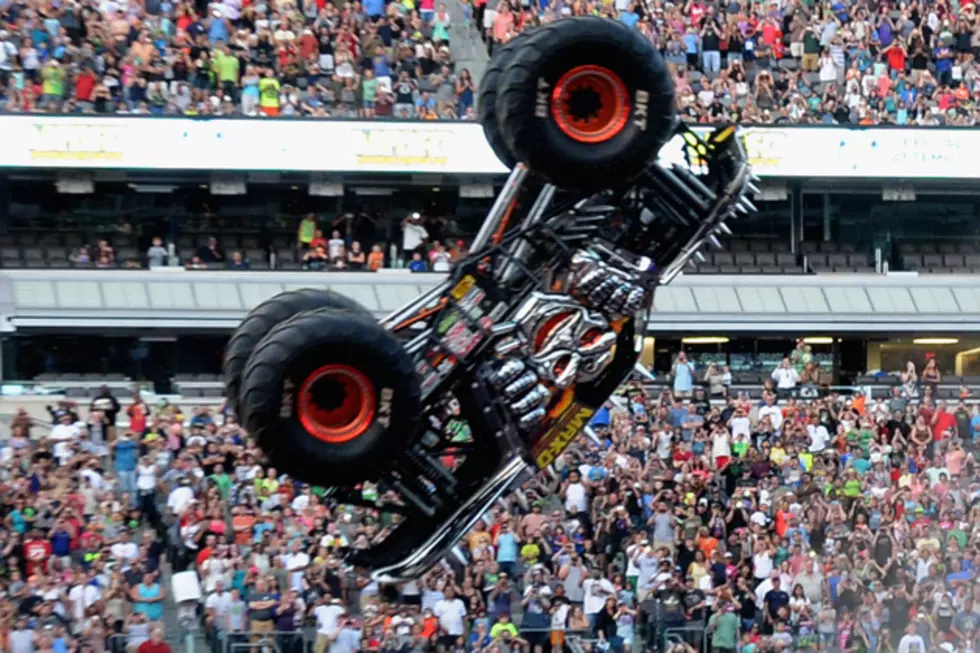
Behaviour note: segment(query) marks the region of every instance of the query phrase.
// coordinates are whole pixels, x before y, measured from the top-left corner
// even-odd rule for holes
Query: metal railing
[[[660,637],[661,648],[658,650],[667,651],[675,644],[685,644],[703,653],[707,653],[708,647],[708,640],[705,625],[688,625],[686,626],[672,626],[663,628]]]

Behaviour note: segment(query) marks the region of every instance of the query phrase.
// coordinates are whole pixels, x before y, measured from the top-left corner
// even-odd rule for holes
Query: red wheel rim
[[[578,142],[592,144],[607,142],[623,131],[629,121],[630,105],[628,89],[619,76],[603,66],[586,65],[573,68],[560,77],[553,90],[551,98],[552,109],[557,126],[567,137]]]
[[[300,422],[309,433],[318,439],[331,444],[339,444],[351,441],[364,433],[372,423],[375,410],[375,391],[372,383],[362,372],[351,366],[339,364],[330,364],[318,368],[305,379],[299,390],[297,411]]]

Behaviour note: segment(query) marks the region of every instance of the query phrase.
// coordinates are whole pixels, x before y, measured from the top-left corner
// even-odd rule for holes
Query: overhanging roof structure
[[[441,274],[413,274],[401,269],[370,273],[190,271],[180,269],[158,270],[8,270],[0,273],[0,320],[6,332],[37,329],[128,329],[231,330],[253,306],[283,290],[307,287],[326,287],[353,298],[379,316],[396,309],[441,282]],[[886,275],[715,276],[685,275],[658,292],[648,328],[652,333],[791,332],[980,332],[980,276],[896,274]]]

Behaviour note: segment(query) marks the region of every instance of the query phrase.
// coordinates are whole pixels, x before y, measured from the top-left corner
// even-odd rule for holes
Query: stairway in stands
[[[450,45],[456,59],[456,73],[465,68],[469,70],[473,79],[479,82],[487,65],[488,59],[486,48],[480,37],[479,32],[472,18],[468,27],[464,15],[464,5],[467,0],[444,0],[452,22],[450,30]]]

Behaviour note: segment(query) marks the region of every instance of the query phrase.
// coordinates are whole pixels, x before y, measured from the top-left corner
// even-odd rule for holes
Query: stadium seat
[[[905,270],[912,271],[917,271],[923,267],[922,256],[918,254],[906,254],[902,256],[902,266]]]
[[[923,254],[922,261],[923,267],[930,268],[942,268],[944,264],[942,255],[936,254]]]

